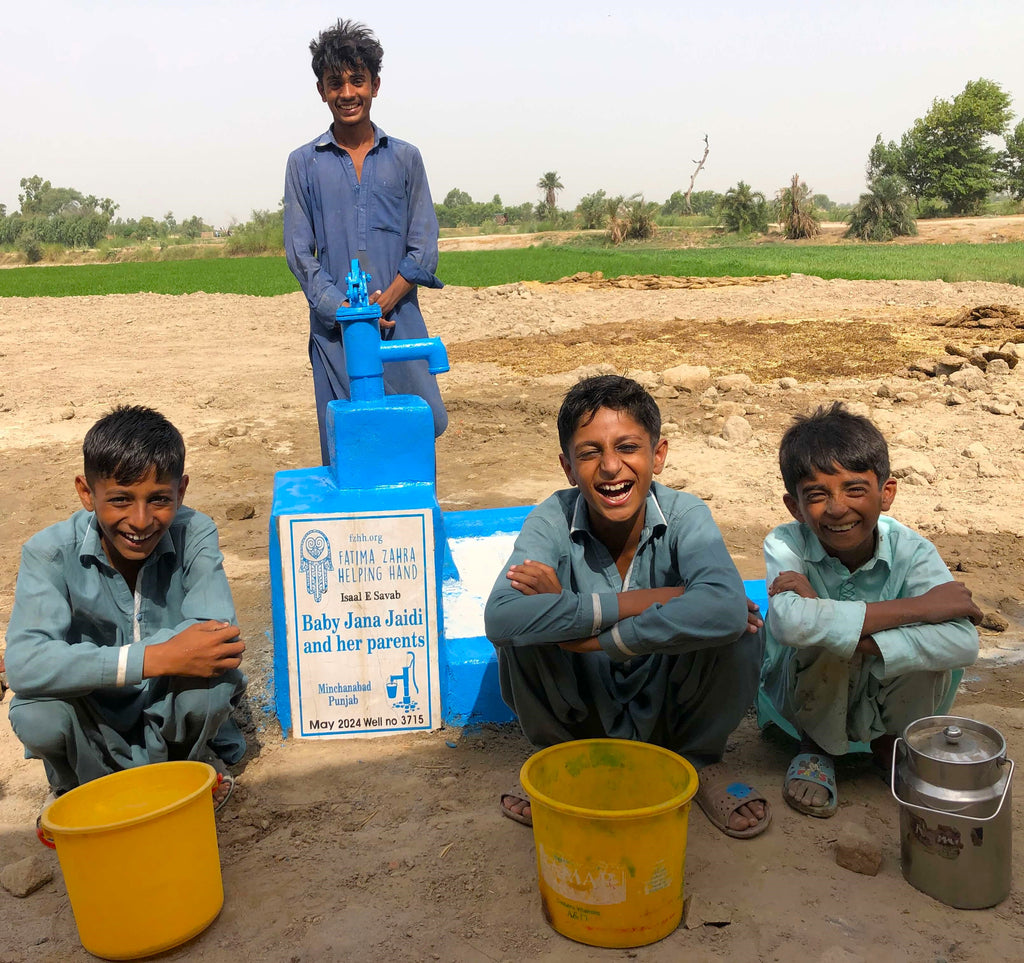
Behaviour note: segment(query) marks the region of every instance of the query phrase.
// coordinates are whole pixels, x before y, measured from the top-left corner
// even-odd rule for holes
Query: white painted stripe
[[[617,648],[623,653],[631,657],[636,655],[636,653],[629,649],[623,642],[619,629],[619,624],[617,623],[611,630],[611,637]]]
[[[591,635],[596,635],[599,633],[602,620],[602,610],[600,596],[597,592],[592,595],[593,613],[593,621]]]
[[[115,684],[118,686],[124,686],[126,681],[127,666],[130,648],[130,645],[122,645],[119,651],[118,662]]]

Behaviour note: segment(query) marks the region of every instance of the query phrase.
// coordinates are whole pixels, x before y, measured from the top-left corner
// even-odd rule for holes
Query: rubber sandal
[[[50,804],[54,802],[57,797],[55,793],[51,791],[46,798],[42,807],[40,813],[37,817],[35,829],[38,840],[45,846],[51,849],[55,849],[55,843],[51,834],[44,829],[41,820],[43,814]]]
[[[216,771],[216,779],[211,789],[214,800],[214,812],[220,811],[228,801],[234,790],[236,781],[228,769],[226,763],[212,751],[208,751],[201,756],[200,761],[204,762],[211,766]],[[217,794],[226,784],[227,788],[222,798],[218,801]]]
[[[529,797],[520,784],[515,784],[505,792],[499,796],[499,807],[502,814],[508,818],[526,826],[532,827],[532,816],[516,812],[506,806],[505,801],[509,796],[529,802]]]
[[[828,754],[813,752],[801,752],[794,757],[787,770],[783,788],[783,796],[788,805],[796,811],[817,818],[830,818],[835,814],[838,803],[834,762]],[[789,785],[792,780],[801,780],[817,784],[825,788],[829,794],[828,802],[823,806],[810,806],[791,797],[788,790]]]
[[[725,834],[733,838],[746,839],[760,835],[768,828],[772,819],[771,807],[767,799],[749,784],[736,779],[722,763],[715,763],[700,770],[698,774],[698,788],[695,798],[698,805],[713,825]],[[735,830],[728,825],[729,818],[740,806],[756,801],[762,802],[765,810],[764,817],[754,826],[744,830]]]

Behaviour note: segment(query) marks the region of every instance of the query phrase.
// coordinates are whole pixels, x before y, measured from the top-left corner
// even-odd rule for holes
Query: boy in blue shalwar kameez
[[[697,496],[660,486],[653,478],[662,471],[669,443],[660,436],[661,415],[653,398],[634,380],[610,375],[585,379],[569,391],[558,415],[561,465],[572,488],[554,493],[527,516],[508,564],[496,581],[485,608],[485,631],[497,650],[502,697],[517,716],[527,738],[538,748],[580,738],[605,737],[639,740],[668,748],[687,758],[699,771],[698,804],[719,830],[738,839],[759,835],[771,822],[771,810],[765,798],[721,762],[728,740],[755,696],[762,648],[761,621],[745,596],[743,584],[707,506]],[[519,786],[501,797],[501,812],[518,822],[530,822],[530,807]]]
[[[93,779],[131,767],[177,759],[195,759],[212,764],[219,774],[214,803],[222,806],[234,784],[226,767],[242,758],[246,742],[230,714],[246,688],[239,666],[243,650],[214,522],[206,516],[182,505],[189,478],[184,473],[184,444],[180,433],[158,412],[139,406],[117,408],[90,428],[83,445],[84,471],[74,482],[84,509],[34,535],[23,547],[4,659],[14,695],[8,717],[29,758],[42,758],[52,798]]]
[[[309,355],[312,367],[323,463],[329,464],[325,411],[330,401],[349,398],[349,382],[337,309],[347,302],[342,284],[354,258],[372,278],[371,303],[380,305],[382,338],[400,340],[426,338],[427,332],[417,299],[416,286],[439,288],[443,285],[434,274],[438,260],[438,225],[421,156],[415,146],[388,135],[369,120],[371,108],[380,86],[379,72],[383,51],[373,34],[362,24],[340,20],[310,44],[318,92],[331,111],[333,122],[326,132],[291,153],[287,163],[284,202],[284,240],[288,263],[308,300],[310,311]],[[447,428],[447,416],[434,375],[430,375],[426,359],[389,363],[384,370],[385,393],[418,395],[432,408],[436,437]]]

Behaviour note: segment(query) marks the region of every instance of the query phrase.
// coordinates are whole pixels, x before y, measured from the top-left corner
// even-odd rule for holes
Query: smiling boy
[[[100,776],[139,765],[175,759],[201,759],[219,771],[214,803],[222,805],[234,785],[226,767],[242,757],[246,741],[229,715],[244,691],[245,679],[239,670],[243,650],[213,520],[182,505],[189,478],[184,473],[184,444],[180,433],[159,413],[139,405],[115,408],[88,431],[83,445],[84,473],[74,479],[83,510],[33,536],[24,546],[7,634],[6,663],[9,681],[16,693],[9,710],[9,719],[29,758],[42,758],[52,798]]]
[[[485,608],[486,633],[497,649],[502,697],[515,713],[529,741],[539,747],[591,736],[633,739],[664,746],[687,758],[701,772],[697,801],[715,825],[730,836],[749,837],[761,833],[772,819],[766,800],[720,764],[726,742],[755,696],[761,651],[760,620],[749,616],[742,582],[706,505],[696,496],[666,488],[653,480],[664,466],[668,444],[660,435],[661,416],[652,397],[637,382],[616,375],[585,379],[569,391],[559,413],[560,464],[572,488],[554,493],[527,517],[508,563],[497,580]],[[501,796],[501,812],[517,821],[530,823],[530,806],[519,787]]]
[[[868,419],[850,412],[838,402],[797,419],[782,438],[779,459],[785,487],[784,503],[795,520],[771,531],[764,544],[770,601],[761,687],[778,712],[801,734],[801,745],[784,781],[784,799],[797,811],[819,817],[833,816],[838,802],[833,755],[847,753],[850,742],[870,743],[879,765],[890,766],[893,739],[911,721],[949,708],[951,669],[971,664],[978,654],[978,634],[968,620],[982,617],[967,588],[953,579],[931,542],[886,515],[895,498],[897,483],[890,475],[888,450],[884,437]]]
[[[333,118],[328,131],[291,153],[287,163],[284,202],[284,238],[287,260],[309,303],[310,333],[308,348],[312,367],[323,464],[329,463],[325,408],[330,401],[349,398],[349,384],[341,330],[336,320],[337,309],[348,302],[342,285],[355,257],[378,288],[368,298],[381,308],[380,328],[383,338],[400,340],[426,338],[427,332],[417,299],[416,286],[442,287],[436,276],[438,225],[421,156],[415,146],[390,136],[370,121],[371,108],[380,88],[381,45],[368,27],[341,19],[309,44],[318,93]],[[384,370],[385,392],[421,396],[433,409],[435,436],[444,432],[448,420],[435,377],[429,373],[426,359],[389,363]]]

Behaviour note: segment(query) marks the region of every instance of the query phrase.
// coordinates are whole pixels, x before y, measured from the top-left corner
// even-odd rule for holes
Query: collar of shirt
[[[647,497],[645,507],[645,523],[642,531],[638,548],[642,546],[651,538],[664,532],[667,528],[667,522],[652,485]],[[597,539],[590,525],[586,502],[581,492],[577,496],[570,525],[570,537],[575,538],[579,535],[585,534],[592,538]],[[648,523],[653,519],[653,523]]]
[[[329,127],[314,145],[314,149],[319,150],[330,149],[334,148],[341,149],[345,149],[339,146],[334,139],[332,127]],[[377,147],[381,144],[386,144],[389,136],[375,124],[371,124],[374,134],[374,141],[371,150]]]
[[[801,523],[805,539],[805,556],[810,562],[829,565],[847,576],[870,571],[878,564],[883,564],[891,571],[893,564],[892,543],[888,533],[889,521],[888,516],[879,516],[876,528],[877,536],[875,550],[871,558],[851,574],[842,563],[828,555],[821,543],[808,526]]]
[[[79,547],[79,556],[81,560],[94,559],[109,569],[112,568],[102,545],[99,527],[94,514],[90,514],[88,524]],[[149,565],[151,560],[166,554],[175,552],[174,544],[169,532],[165,530],[155,549],[145,561],[143,567]]]

